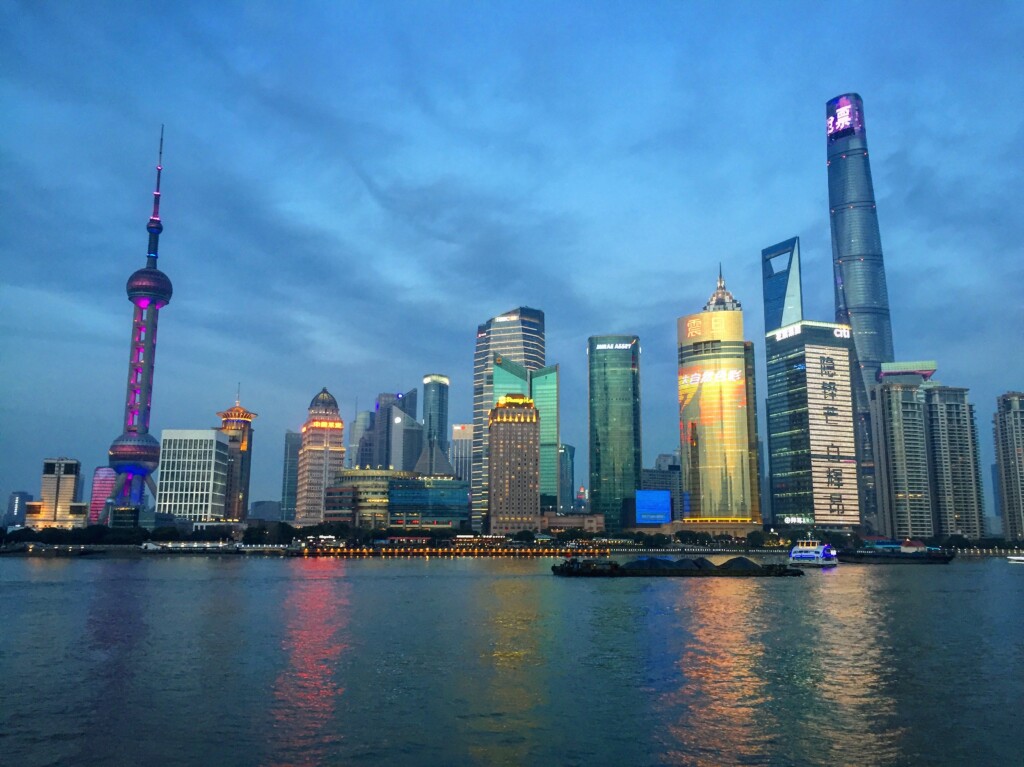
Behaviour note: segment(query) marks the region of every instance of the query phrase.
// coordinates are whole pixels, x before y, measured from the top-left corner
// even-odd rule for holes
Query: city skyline
[[[159,125],[167,122],[163,253],[176,288],[172,319],[162,322],[151,431],[205,427],[241,383],[245,402],[261,414],[250,499],[278,499],[284,430],[300,428],[309,394],[325,385],[337,396],[345,422],[380,390],[400,391],[431,369],[451,378],[450,421],[467,423],[471,417],[472,327],[511,306],[534,306],[546,312],[547,358],[561,364],[561,442],[586,445],[586,338],[596,332],[635,333],[644,339],[644,453],[652,457],[675,446],[674,319],[706,299],[706,274],[720,260],[750,316],[748,338],[761,339],[759,254],[765,243],[801,236],[806,315],[825,318],[833,314],[823,104],[840,93],[860,92],[871,124],[871,163],[885,254],[894,335],[901,359],[937,358],[946,381],[971,389],[984,466],[993,462],[991,422],[997,396],[1022,386],[1024,362],[1013,358],[993,369],[999,346],[1024,326],[1024,306],[1010,299],[998,321],[976,323],[966,307],[985,301],[993,284],[1021,284],[1021,226],[1002,205],[1022,184],[1011,151],[1024,123],[1001,86],[1019,73],[1011,55],[1022,12],[1008,5],[984,19],[941,7],[899,42],[864,32],[891,23],[894,12],[872,7],[837,40],[824,9],[780,9],[773,17],[780,27],[802,14],[806,42],[790,62],[767,46],[775,33],[706,9],[654,7],[645,18],[604,5],[577,33],[567,9],[551,8],[547,36],[531,30],[531,11],[463,12],[434,26],[429,43],[412,33],[431,11],[414,8],[392,29],[385,10],[365,12],[352,31],[384,45],[346,76],[344,57],[290,94],[288,89],[327,60],[327,49],[287,46],[310,26],[337,23],[315,15],[283,24],[270,45],[260,45],[273,21],[252,13],[235,33],[188,5],[160,15],[162,56],[144,73],[127,62],[147,57],[143,43],[114,43],[128,28],[157,19],[143,8],[116,20],[59,7],[4,10],[5,98],[19,105],[0,132],[0,151],[8,167],[0,232],[11,259],[4,287],[0,492],[38,492],[38,468],[47,456],[72,455],[90,477],[116,430],[124,392],[124,279],[142,260],[141,228]],[[760,56],[779,56],[774,76],[749,73],[750,55],[727,58],[747,45]],[[672,41],[672,30],[712,21],[704,42]],[[467,28],[481,30],[480,39],[445,54],[432,45],[463,38]],[[62,419],[38,419],[39,400],[66,404]],[[701,74],[687,75],[706,48],[720,47]],[[842,40],[860,40],[856,56],[832,56]],[[538,39],[565,44],[558,55],[537,53]],[[914,90],[890,81],[893,67],[914,78]],[[764,381],[764,346],[757,341],[758,384]],[[60,233],[42,222],[60,211]],[[985,476],[985,501],[992,513],[992,482]],[[612,44],[608,64],[598,60],[602,44]],[[46,358],[47,376],[28,375]],[[322,86],[340,76],[335,96]],[[358,44],[345,57],[371,53]]]

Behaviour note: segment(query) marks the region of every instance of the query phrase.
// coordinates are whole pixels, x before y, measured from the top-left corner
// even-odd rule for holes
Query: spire
[[[236,406],[240,406],[240,382],[238,382],[236,396]]]
[[[152,214],[146,226],[150,236],[147,257],[147,267],[155,267],[158,254],[158,244],[159,236],[163,229],[159,211],[161,193],[160,188],[162,168],[162,160],[164,133],[164,128],[162,124],[160,137],[155,191],[153,195],[154,199]]]
[[[719,272],[716,289],[705,306],[704,311],[733,310],[741,310],[741,305],[726,288],[721,263],[720,261],[719,268]]]

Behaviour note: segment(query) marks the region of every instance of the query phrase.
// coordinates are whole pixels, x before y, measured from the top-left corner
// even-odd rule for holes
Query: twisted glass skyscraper
[[[851,326],[856,357],[854,392],[862,509],[867,525],[875,525],[874,466],[868,391],[874,385],[882,363],[894,361],[894,355],[886,281],[867,145],[862,100],[858,94],[850,93],[833,98],[826,103],[826,122],[829,198],[834,270],[836,322]]]

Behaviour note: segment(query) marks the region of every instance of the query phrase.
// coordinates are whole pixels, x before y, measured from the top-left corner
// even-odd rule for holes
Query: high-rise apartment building
[[[590,511],[604,516],[606,532],[617,533],[623,528],[623,515],[630,503],[635,503],[636,492],[641,486],[642,456],[640,368],[640,339],[634,335],[601,335],[588,338],[588,406],[590,481]]]
[[[151,474],[159,463],[159,444],[149,432],[158,318],[160,309],[169,303],[173,293],[171,281],[157,266],[159,237],[163,230],[160,214],[163,135],[161,131],[160,147],[152,212],[146,227],[149,236],[146,266],[130,275],[126,288],[128,297],[134,306],[122,434],[112,443],[108,451],[109,466],[118,473],[113,510],[116,519],[111,521],[118,526],[136,526],[145,503],[144,485],[155,495],[156,487]]]
[[[429,374],[423,377],[423,412],[424,440],[426,444],[436,443],[442,452],[447,452],[448,444],[448,407],[450,382],[448,377],[440,374]]]
[[[564,515],[575,513],[574,495],[575,481],[575,446],[566,444],[560,444],[558,452],[559,458],[559,488],[558,497],[559,503],[558,513]]]
[[[454,470],[456,478],[469,483],[471,476],[472,466],[473,424],[453,424],[451,428],[451,440],[449,444],[448,459]]]
[[[81,488],[80,461],[66,458],[45,459],[43,466],[40,500],[26,503],[26,526],[36,529],[49,528],[78,528],[86,526],[88,519],[88,504],[80,502]]]
[[[247,518],[251,467],[251,454],[254,431],[251,424],[258,414],[248,411],[237,399],[234,406],[217,414],[222,422],[220,430],[228,438],[229,454],[225,517],[230,520],[241,521]]]
[[[230,448],[228,435],[217,429],[196,430],[163,430],[161,434],[161,446],[156,503],[157,514],[165,514],[193,522],[216,522],[226,519],[228,505],[226,496],[229,479]]]
[[[836,322],[851,326],[856,360],[854,383],[855,421],[860,469],[860,494],[864,522],[869,528],[876,525],[874,478],[875,471],[869,402],[869,389],[876,384],[881,364],[895,360],[887,287],[868,150],[862,100],[858,94],[849,92],[826,102],[826,128],[829,201],[835,288]]]
[[[531,399],[523,394],[509,394],[502,397],[490,412],[488,421],[490,458],[488,472],[490,534],[505,534],[539,529],[540,521],[540,416]]]
[[[999,504],[997,512],[1002,517],[1002,535],[1007,541],[1018,542],[1024,539],[1024,392],[1008,392],[998,397],[994,419],[994,431],[997,481]]]
[[[983,535],[983,518],[980,467],[974,411],[968,402],[966,389],[942,386],[931,380],[936,368],[934,361],[933,362],[882,363],[878,383],[870,392],[872,426],[875,439],[876,485],[880,527],[888,535],[900,538],[927,538],[954,534],[977,539]]]
[[[485,529],[488,510],[488,464],[489,414],[500,396],[507,393],[495,388],[493,364],[496,356],[512,361],[531,371],[541,369],[545,363],[545,335],[544,312],[526,307],[519,307],[492,318],[478,326],[474,356],[473,401],[473,448],[471,486],[473,530],[479,532]]]
[[[312,399],[308,412],[308,417],[301,430],[302,442],[299,452],[295,523],[299,526],[315,525],[324,521],[324,501],[326,488],[333,485],[340,471],[344,469],[344,423],[340,416],[337,400],[324,388]]]
[[[299,455],[302,443],[302,434],[288,430],[285,435],[282,483],[281,510],[281,519],[287,521],[293,521],[295,517],[297,498]]]
[[[106,523],[107,502],[113,494],[117,481],[117,473],[109,467],[97,467],[93,473],[88,520],[88,524],[92,525]]]
[[[682,521],[690,528],[739,535],[761,526],[758,467],[756,400],[753,344],[744,340],[742,306],[728,290],[720,271],[716,289],[701,312],[678,318],[678,386],[684,492]]]

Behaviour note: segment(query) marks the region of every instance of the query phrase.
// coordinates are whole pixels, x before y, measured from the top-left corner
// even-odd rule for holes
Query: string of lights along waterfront
[[[675,380],[644,380],[646,387],[674,387],[679,412],[659,417],[678,420],[678,443],[664,445],[651,466],[643,466],[639,337],[624,326],[581,342],[579,356],[556,364],[547,361],[545,313],[526,306],[517,306],[477,324],[472,370],[432,372],[422,375],[422,417],[418,387],[379,393],[371,410],[355,410],[347,430],[335,395],[325,387],[313,396],[305,422],[285,434],[280,499],[249,501],[255,414],[240,403],[217,413],[219,427],[180,424],[163,431],[161,444],[150,433],[158,317],[173,295],[170,279],[158,268],[163,140],[161,135],[145,266],[132,274],[126,288],[133,310],[122,433],[109,448],[109,468],[94,473],[92,503],[84,504],[80,462],[70,457],[44,459],[39,501],[23,490],[12,494],[6,522],[35,528],[73,528],[98,523],[120,528],[223,525],[226,535],[284,520],[301,529],[338,522],[356,528],[499,535],[554,534],[571,530],[612,534],[660,533],[684,538],[689,533],[743,538],[768,529],[807,528],[908,538],[977,540],[993,533],[985,525],[977,414],[966,388],[934,379],[938,361],[896,360],[862,98],[850,92],[826,101],[825,130],[835,306],[834,323],[804,317],[801,239],[793,236],[730,264],[730,270],[761,267],[767,378],[757,392],[755,350],[740,302],[727,287],[721,263],[716,286],[704,308],[684,307],[676,322]],[[1024,539],[1019,392],[999,397],[995,422],[997,507],[1003,518],[1003,536]],[[586,486],[576,491],[576,448],[564,442],[563,411],[587,408]],[[587,365],[587,402],[562,397],[563,375]],[[448,412],[452,386],[472,386],[472,419]],[[759,433],[758,405],[764,406],[766,433]]]

